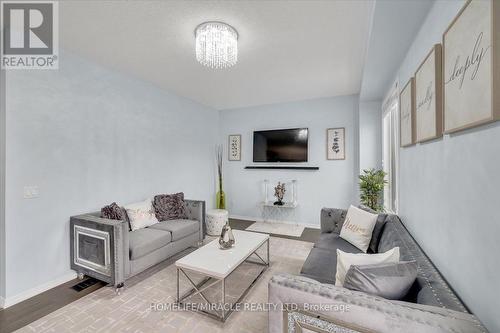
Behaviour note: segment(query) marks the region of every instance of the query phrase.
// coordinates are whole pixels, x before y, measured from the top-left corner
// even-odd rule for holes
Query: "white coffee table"
[[[235,304],[240,303],[243,298],[266,269],[269,265],[269,235],[265,234],[238,230],[233,230],[235,240],[235,244],[232,248],[224,250],[219,248],[218,239],[207,244],[175,262],[177,270],[177,303],[182,305],[182,301],[189,297],[199,294],[207,304],[221,304],[222,311],[215,311],[217,314],[202,310],[191,308],[189,309],[199,312],[201,312],[224,322],[229,316],[233,312]],[[225,288],[226,278],[244,262],[265,266],[258,275],[245,290],[234,304],[230,305],[227,311],[225,296],[226,298]],[[202,293],[207,289],[219,283],[221,286],[221,298],[220,302],[212,302]],[[180,295],[179,285],[180,273],[184,275],[193,288],[182,295]],[[265,242],[267,245],[267,258],[265,260],[256,252]],[[189,275],[190,271],[205,276],[201,282],[196,284]],[[254,260],[247,260],[254,254],[259,260],[258,262]]]

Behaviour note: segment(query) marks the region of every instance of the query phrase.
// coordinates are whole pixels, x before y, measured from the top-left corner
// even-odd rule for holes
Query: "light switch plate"
[[[25,186],[24,189],[24,198],[26,199],[30,199],[39,197],[39,190],[38,186]]]

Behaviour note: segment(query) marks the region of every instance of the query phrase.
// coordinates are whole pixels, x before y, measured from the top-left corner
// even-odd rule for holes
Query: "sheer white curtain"
[[[383,139],[383,158],[382,162],[383,166],[383,170],[387,173],[386,179],[388,182],[384,190],[384,208],[389,212],[397,213],[398,209],[398,178],[399,156],[399,92],[397,83],[395,83],[389,92],[383,104],[383,117],[382,121]]]

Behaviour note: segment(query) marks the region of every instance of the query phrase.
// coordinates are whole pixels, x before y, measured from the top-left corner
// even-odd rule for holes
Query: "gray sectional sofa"
[[[273,276],[269,283],[269,303],[281,305],[269,311],[269,333],[294,332],[306,330],[323,332],[399,332],[403,333],[437,332],[470,333],[487,331],[477,318],[469,312],[405,228],[397,215],[388,215],[378,216],[386,220],[376,240],[376,252],[384,252],[398,246],[402,261],[416,260],[418,267],[417,279],[406,298],[400,301],[393,301],[340,287],[334,286],[336,267],[336,248],[346,252],[357,253],[361,251],[338,236],[347,212],[341,209],[323,209],[321,213],[321,234],[304,264],[300,275],[281,274]]]
[[[88,275],[111,284],[118,288],[122,287],[125,280],[137,274],[190,247],[197,246],[203,242],[205,222],[205,201],[185,200],[187,219],[164,221],[145,228],[130,232],[127,221],[105,219],[100,217],[100,212],[85,214],[71,217],[70,221],[71,255],[71,268],[78,272],[80,276]]]

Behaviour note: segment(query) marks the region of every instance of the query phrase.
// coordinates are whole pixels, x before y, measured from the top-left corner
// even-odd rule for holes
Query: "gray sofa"
[[[340,287],[334,286],[336,267],[336,248],[346,252],[357,253],[361,251],[338,236],[346,215],[346,210],[336,209],[323,209],[321,213],[321,234],[304,264],[300,275],[280,274],[273,276],[269,283],[269,303],[278,305],[269,310],[269,333],[306,331],[335,332],[399,332],[404,333],[419,332],[448,332],[459,333],[488,332],[475,316],[470,313],[408,232],[396,215],[385,215],[378,217],[385,219],[385,224],[375,242],[377,252],[384,252],[398,246],[403,261],[416,260],[418,265],[418,277],[406,298],[401,301],[393,301]]]
[[[121,288],[125,280],[137,274],[190,247],[197,246],[203,242],[205,222],[205,201],[184,200],[188,219],[164,221],[145,228],[130,232],[127,221],[105,219],[100,217],[100,211],[71,217],[70,221],[71,255],[71,268],[78,272],[79,276],[88,275],[111,284],[117,288]]]

